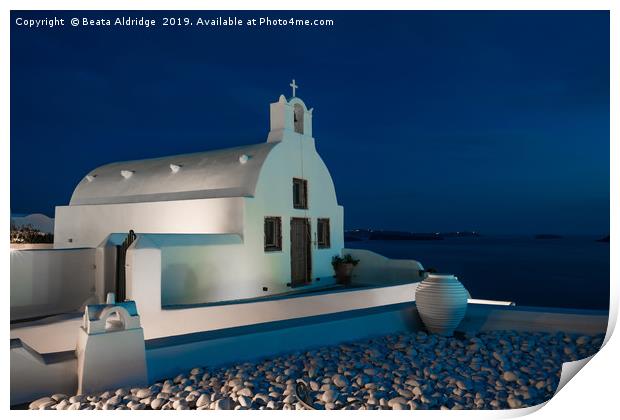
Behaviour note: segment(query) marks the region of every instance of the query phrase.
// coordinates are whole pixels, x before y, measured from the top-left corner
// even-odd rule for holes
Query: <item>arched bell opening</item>
[[[124,308],[120,307],[113,307],[105,310],[101,315],[102,318],[105,319],[105,331],[108,332],[125,330],[127,326],[127,322],[129,314]]]
[[[295,132],[300,134],[304,134],[304,109],[302,105],[297,103],[295,104],[294,105],[293,113],[294,121],[294,130]]]

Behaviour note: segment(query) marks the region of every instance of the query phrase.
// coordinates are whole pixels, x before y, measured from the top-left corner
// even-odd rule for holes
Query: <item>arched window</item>
[[[297,133],[304,134],[304,111],[303,106],[299,104],[295,104],[294,107],[294,131]]]

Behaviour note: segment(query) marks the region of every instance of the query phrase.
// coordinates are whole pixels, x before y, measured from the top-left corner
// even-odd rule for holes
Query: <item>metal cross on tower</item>
[[[300,87],[295,83],[295,79],[293,79],[289,86],[293,87],[292,88],[293,97],[296,97],[296,88]]]

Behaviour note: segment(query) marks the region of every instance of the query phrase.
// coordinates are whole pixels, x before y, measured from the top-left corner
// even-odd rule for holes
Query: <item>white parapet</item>
[[[10,354],[10,404],[13,405],[26,403],[38,398],[56,393],[74,394],[77,386],[76,369],[76,360],[72,351],[59,352],[48,354],[42,354],[33,349],[19,339],[11,339]]]
[[[144,337],[136,307],[135,302],[131,301],[99,305],[90,305],[86,307],[82,325],[79,332],[76,353],[78,361],[77,369],[78,381],[78,394],[88,393],[128,386],[142,386],[147,384],[147,373],[145,352]]]
[[[346,248],[341,251],[343,255],[349,254],[355,259],[360,259],[359,263],[355,268],[353,273],[355,281],[366,284],[381,285],[389,285],[390,283],[407,281],[412,282],[421,282],[424,278],[423,268],[422,264],[417,261],[410,259],[391,259],[370,250]]]
[[[97,250],[92,248],[56,250],[58,249],[19,250],[12,249],[10,253],[10,289],[11,321],[59,314],[78,310],[85,303],[96,302],[97,254]]]

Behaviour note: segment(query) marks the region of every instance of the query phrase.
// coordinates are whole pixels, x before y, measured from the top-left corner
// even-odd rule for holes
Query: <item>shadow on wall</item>
[[[208,284],[201,283],[198,278],[198,275],[189,264],[175,264],[167,265],[162,273],[162,277],[161,302],[162,306],[181,304],[201,303],[210,296]]]
[[[424,325],[415,306],[411,305],[411,306],[406,308],[401,311],[402,320],[404,325],[406,325],[409,331],[418,331],[424,329]]]

